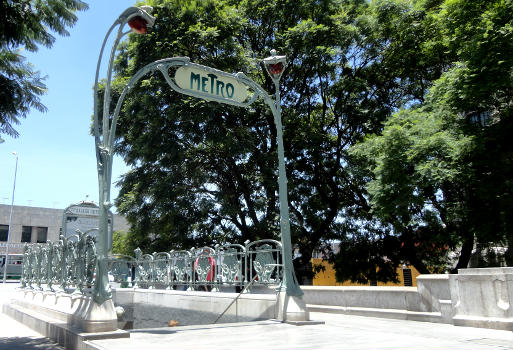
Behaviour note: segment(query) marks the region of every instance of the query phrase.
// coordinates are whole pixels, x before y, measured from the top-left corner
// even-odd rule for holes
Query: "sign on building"
[[[80,232],[87,233],[95,238],[98,234],[99,220],[99,208],[97,204],[93,202],[82,201],[76,204],[71,205],[64,209],[62,223],[63,232],[66,238],[76,234],[78,229]],[[109,235],[112,235],[113,217],[111,212],[109,212],[108,225]]]

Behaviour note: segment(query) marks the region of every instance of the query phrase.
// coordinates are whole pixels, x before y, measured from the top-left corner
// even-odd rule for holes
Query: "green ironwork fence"
[[[264,285],[277,285],[282,282],[283,274],[282,246],[279,241],[267,239],[253,242],[246,241],[244,245],[236,244],[226,244],[209,247],[192,248],[188,250],[173,250],[166,252],[143,253],[139,248],[135,250],[135,257],[120,255],[110,255],[108,259],[109,280],[113,283],[119,283],[121,287],[209,291],[219,291],[226,287],[241,291],[251,280],[253,286]],[[86,233],[80,233],[68,238],[61,236],[58,242],[48,242],[44,244],[28,245],[24,247],[21,282],[23,287],[44,290],[57,290],[69,293],[90,293],[94,282],[97,256],[94,237]]]

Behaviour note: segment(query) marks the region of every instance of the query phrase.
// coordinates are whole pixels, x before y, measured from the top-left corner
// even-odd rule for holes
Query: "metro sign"
[[[211,69],[186,66],[179,67],[175,74],[175,83],[181,88],[190,92],[193,96],[197,96],[206,99],[211,96],[217,99],[236,101],[240,103],[245,101],[248,95],[247,87],[239,82],[229,74]]]

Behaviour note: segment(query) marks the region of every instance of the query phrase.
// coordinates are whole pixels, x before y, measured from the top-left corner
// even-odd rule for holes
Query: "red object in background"
[[[280,74],[283,70],[283,64],[281,63],[277,63],[275,64],[269,64],[269,72],[274,75],[276,75]]]
[[[139,34],[146,34],[147,32],[147,23],[145,19],[144,19],[140,16],[136,16],[134,17],[128,21],[128,24],[133,31]]]
[[[209,256],[208,259],[210,267],[209,266],[209,271],[207,277],[207,281],[212,281],[214,276],[215,270],[215,262],[214,258]],[[194,266],[196,272],[199,261],[200,258],[196,258]]]

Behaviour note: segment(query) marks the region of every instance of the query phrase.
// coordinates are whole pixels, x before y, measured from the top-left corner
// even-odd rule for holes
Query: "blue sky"
[[[15,205],[54,208],[63,208],[70,204],[86,199],[98,201],[98,186],[94,145],[94,139],[89,133],[93,104],[92,86],[101,43],[109,27],[124,9],[134,4],[135,0],[88,0],[89,10],[78,13],[79,20],[74,27],[69,30],[71,36],[65,37],[56,36],[57,40],[51,49],[42,48],[36,53],[27,53],[26,58],[46,77],[47,93],[41,100],[48,109],[47,113],[31,112],[16,128],[21,135],[16,140],[5,135],[0,135],[6,141],[0,145],[0,204],[11,204],[15,166],[15,157],[11,152],[16,151],[18,155],[18,168],[14,201]],[[113,168],[113,182],[128,169],[120,158],[115,158]],[[111,193],[113,199],[117,197],[118,190],[113,184]]]

